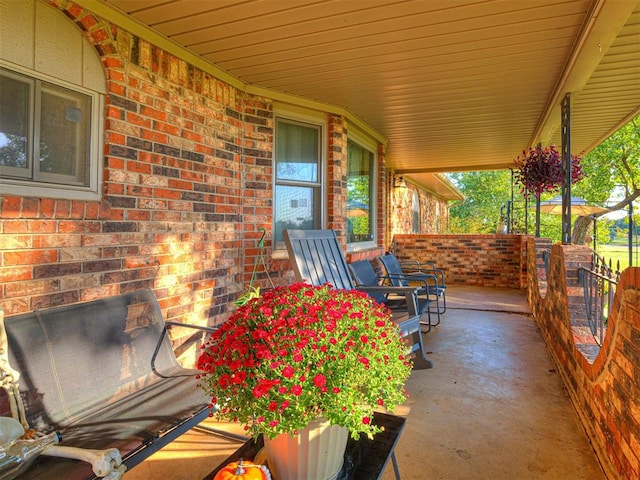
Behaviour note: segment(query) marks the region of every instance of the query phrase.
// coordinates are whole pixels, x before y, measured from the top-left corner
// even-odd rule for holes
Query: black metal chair
[[[283,236],[289,257],[296,279],[314,285],[331,284],[334,288],[349,290],[356,288],[370,294],[383,293],[392,293],[404,298],[406,309],[392,310],[393,319],[399,327],[402,336],[410,339],[410,353],[415,353],[414,368],[432,368],[432,362],[426,358],[422,339],[416,287],[400,287],[386,286],[356,287],[352,281],[346,261],[334,230],[283,230]]]

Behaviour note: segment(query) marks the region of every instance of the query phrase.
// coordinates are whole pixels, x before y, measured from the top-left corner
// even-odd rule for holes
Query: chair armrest
[[[427,290],[427,293],[433,293],[429,291],[434,288],[437,289],[441,288],[441,283],[440,283],[437,275],[426,273],[407,273],[405,274],[389,274],[385,277],[391,280],[398,280],[403,282],[410,283],[414,286],[417,284],[421,284],[418,288],[423,288]]]
[[[191,376],[195,373],[191,372],[172,375],[161,374],[157,369],[155,365],[156,359],[164,341],[164,340],[168,333],[168,327],[175,326],[189,328],[209,333],[214,332],[219,327],[209,327],[170,321],[165,323],[159,339],[154,350],[151,360],[151,368],[154,373],[162,377],[168,377]]]
[[[415,260],[403,260],[399,262],[404,273],[407,274],[424,273],[434,275],[439,278],[440,287],[445,287],[445,275],[442,269],[437,268],[436,263],[431,261],[419,262]]]
[[[425,270],[433,270],[437,269],[436,263],[429,261],[423,261],[421,262],[416,260],[406,259],[401,260],[399,258],[398,261],[403,271],[409,270],[410,271],[415,271],[419,272]]]
[[[407,286],[393,286],[383,285],[375,286],[363,285],[359,285],[354,288],[363,291],[369,291],[381,293],[394,293],[403,295],[407,293],[415,293],[421,287]]]
[[[407,310],[410,316],[415,316],[419,315],[418,303],[417,298],[417,293],[420,287],[410,286],[390,286],[383,285],[379,286],[356,286],[355,289],[366,292],[373,292],[385,294],[394,294],[405,298],[407,306]]]

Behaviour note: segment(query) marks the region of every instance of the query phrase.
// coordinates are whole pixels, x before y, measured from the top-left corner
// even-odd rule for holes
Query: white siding
[[[97,52],[84,37],[83,32],[69,19],[63,14],[50,6],[38,1],[0,0],[0,59],[4,60],[49,76],[102,93],[106,93],[105,77]]]
[[[16,64],[30,69],[34,69],[34,22],[35,10],[33,2],[9,0],[0,0],[0,58]]]

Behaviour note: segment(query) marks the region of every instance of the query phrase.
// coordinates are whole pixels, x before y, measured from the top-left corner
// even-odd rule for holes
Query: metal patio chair
[[[390,285],[390,278],[385,275],[378,275],[372,264],[369,260],[362,260],[349,263],[348,267],[357,288],[384,285]],[[416,295],[417,308],[423,333],[429,333],[431,326],[429,307],[432,299],[427,295]],[[404,301],[392,292],[368,292],[377,302],[385,305],[392,310],[407,308]],[[422,285],[422,288],[429,288],[425,279],[417,283]],[[427,318],[422,320],[426,313]],[[417,284],[412,286],[419,287]]]
[[[420,287],[419,292],[420,295],[427,295],[435,306],[434,310],[429,312],[437,314],[437,321],[431,324],[431,326],[438,326],[441,320],[441,315],[446,312],[446,288],[444,272],[436,267],[434,263],[430,262],[405,261],[401,262],[394,254],[389,253],[378,258],[383,265],[390,282],[394,286],[407,286],[416,285]]]

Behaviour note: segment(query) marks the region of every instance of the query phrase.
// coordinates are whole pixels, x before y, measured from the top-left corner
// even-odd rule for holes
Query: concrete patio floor
[[[448,309],[440,325],[425,336],[425,344],[435,368],[414,371],[407,384],[410,399],[394,413],[407,417],[407,423],[396,450],[402,480],[526,480],[597,480],[605,478],[532,318],[523,292],[517,290],[470,287],[448,287]],[[156,478],[167,480],[188,480],[201,479],[237,447],[239,443],[193,430],[124,475],[125,480],[144,480]],[[390,463],[382,478],[388,480],[395,478]],[[237,426],[222,425],[226,429],[241,433]],[[209,421],[208,426],[221,427],[217,422]]]

